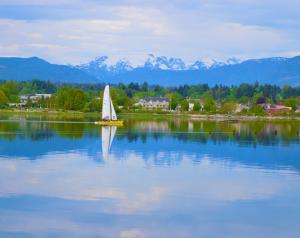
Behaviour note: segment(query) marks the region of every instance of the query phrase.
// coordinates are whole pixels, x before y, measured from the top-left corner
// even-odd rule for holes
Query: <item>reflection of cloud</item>
[[[48,154],[34,161],[13,158],[0,158],[0,214],[4,219],[0,219],[0,237],[2,232],[22,232],[22,235],[33,234],[37,237],[42,233],[57,231],[64,237],[118,237],[122,238],[165,237],[194,237],[197,232],[206,238],[205,230],[198,229],[199,223],[209,231],[218,230],[216,237],[220,237],[219,229],[212,229],[224,225],[214,221],[219,213],[225,216],[233,211],[240,210],[239,201],[264,199],[268,199],[281,194],[289,194],[291,188],[299,188],[299,181],[284,172],[278,171],[273,172],[251,167],[243,167],[237,163],[232,163],[206,155],[179,151],[176,156],[182,158],[179,166],[169,167],[154,165],[150,160],[165,159],[169,156],[174,156],[176,152],[161,151],[151,152],[151,158],[144,158],[147,162],[147,167],[141,154],[132,151],[122,151],[122,155],[113,153],[111,159],[100,165],[87,158],[85,153],[77,151],[58,154]],[[198,159],[199,163],[193,165],[190,159]],[[236,225],[230,220],[230,224],[236,233]],[[216,209],[216,205],[223,206],[221,210]],[[11,205],[3,208],[8,200]],[[250,221],[257,218],[251,216]],[[234,222],[240,218],[235,216]]]
[[[137,229],[129,229],[131,230],[127,230],[121,231],[120,236],[120,238],[141,238],[145,237],[144,233],[141,230]]]
[[[54,217],[46,213],[40,212],[12,211],[1,210],[1,218],[6,217],[0,220],[0,237],[3,232],[7,234],[11,234],[4,237],[97,237],[116,237],[113,232],[113,229],[107,229],[107,227],[102,226],[98,224],[91,224],[87,225],[83,223],[79,223],[70,219],[64,212],[59,216]],[[45,236],[41,234],[49,234]]]
[[[285,186],[284,179],[279,180],[277,176],[264,176],[266,171],[258,169],[234,166],[221,161],[217,161],[207,156],[202,158],[197,166],[191,165],[188,158],[197,156],[193,154],[179,154],[183,159],[180,166],[167,169],[149,166],[143,168],[144,164],[139,155],[132,151],[123,153],[127,159],[124,165],[117,160],[113,159],[107,162],[104,167],[97,167],[92,160],[83,159],[85,155],[78,153],[48,155],[41,159],[35,161],[21,160],[11,160],[5,159],[0,161],[0,173],[2,178],[0,182],[0,196],[19,195],[31,195],[62,198],[74,200],[97,201],[103,199],[108,199],[114,201],[108,210],[118,213],[135,213],[141,211],[155,210],[158,206],[166,203],[170,193],[181,195],[190,195],[203,200],[226,201],[251,200],[269,198],[279,193]],[[164,157],[172,156],[174,152],[159,152],[151,155],[146,164],[152,165],[151,158],[157,160],[155,156]]]
[[[6,178],[0,180],[0,188],[1,186],[0,196],[19,195],[31,195],[47,197],[54,197],[73,200],[95,201],[103,199],[110,199],[115,201],[113,206],[107,209],[119,213],[130,213],[147,210],[155,209],[156,205],[160,203],[166,193],[165,188],[154,185],[145,187],[142,185],[137,189],[133,188],[127,184],[121,185],[120,182],[126,181],[126,177],[120,177],[119,173],[112,175],[111,169],[98,167],[94,166],[93,162],[89,160],[83,160],[82,155],[73,153],[63,154],[49,155],[42,159],[32,162],[25,160],[10,160],[6,159],[0,161],[0,169],[1,177]],[[11,183],[6,183],[8,179]]]
[[[167,193],[165,188],[159,187],[153,187],[145,191],[141,191],[137,193],[130,194],[126,194],[128,195],[119,201],[121,202],[118,204],[118,208],[117,210],[121,213],[126,213],[130,214],[135,213],[141,211],[149,211],[154,210],[158,207],[156,206],[161,203],[164,199]]]

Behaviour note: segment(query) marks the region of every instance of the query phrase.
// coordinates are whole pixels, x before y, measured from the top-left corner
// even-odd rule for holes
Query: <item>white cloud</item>
[[[57,1],[34,1],[7,1],[3,0],[0,7],[6,5],[15,6],[15,12],[5,18],[0,19],[0,29],[2,37],[0,39],[0,56],[40,56],[52,62],[65,63],[82,63],[100,55],[109,55],[114,60],[126,57],[134,63],[139,63],[145,59],[148,53],[179,57],[189,62],[203,58],[211,58],[222,60],[233,56],[241,58],[265,57],[278,55],[287,56],[292,52],[299,51],[300,31],[295,23],[299,21],[294,12],[300,6],[297,1],[288,1],[293,8],[282,3],[275,3],[271,2],[230,0],[226,1],[192,1],[188,3],[180,0],[171,2],[165,1],[160,2],[154,1],[109,1],[84,1],[80,0],[72,1],[65,0]],[[20,5],[26,5],[27,11],[22,12]],[[278,14],[273,13],[275,8],[283,10]],[[45,18],[41,15],[40,11],[45,12]],[[33,5],[40,8],[29,8]]]

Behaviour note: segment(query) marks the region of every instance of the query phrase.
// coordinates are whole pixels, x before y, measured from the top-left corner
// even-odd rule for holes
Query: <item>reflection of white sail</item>
[[[103,159],[106,160],[109,158],[109,151],[115,135],[116,131],[116,126],[103,126],[102,129],[102,149]]]
[[[103,96],[103,100],[102,113],[102,119],[105,120],[111,120],[111,102],[109,90],[109,86],[107,85],[106,85]]]
[[[111,147],[113,141],[117,128],[116,126],[111,126],[110,129],[111,127],[110,140],[110,145],[109,146]]]

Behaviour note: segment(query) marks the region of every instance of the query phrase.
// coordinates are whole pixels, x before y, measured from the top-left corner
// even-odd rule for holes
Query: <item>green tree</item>
[[[8,103],[8,99],[5,94],[1,89],[0,92],[0,106],[2,107]]]
[[[189,102],[186,100],[184,100],[181,105],[181,111],[188,111],[189,109]]]
[[[170,106],[172,110],[175,110],[178,104],[180,104],[184,99],[182,95],[177,92],[172,92],[174,93],[169,93],[165,95],[165,98],[170,98],[171,102],[170,100]]]
[[[249,97],[245,96],[241,96],[243,97],[239,98],[238,102],[244,104],[248,104],[250,100],[249,101]]]
[[[201,107],[200,103],[197,101],[194,103],[193,111],[198,112],[200,111]]]
[[[220,109],[220,113],[224,114],[228,114],[233,113],[236,111],[236,107],[237,107],[236,103],[232,102],[227,102],[223,104]]]
[[[216,104],[212,97],[206,97],[204,101],[204,111],[209,112],[215,112],[217,108],[216,105]]]
[[[296,98],[289,98],[285,100],[284,101],[284,105],[288,107],[293,107],[291,108],[295,111],[298,107],[299,104]]]
[[[263,108],[259,105],[254,105],[249,109],[249,113],[257,115],[264,115],[266,114]]]
[[[89,112],[100,112],[102,109],[102,105],[100,101],[101,100],[94,98],[96,99],[92,99],[90,102],[86,103],[85,108],[84,106],[84,111]]]
[[[17,102],[19,101],[18,94],[19,90],[19,86],[17,82],[13,81],[8,81],[3,84],[2,85],[0,89],[2,90],[10,102]]]
[[[87,96],[83,90],[81,89],[69,87],[70,88],[64,88],[60,89],[56,96],[56,104],[58,108],[68,110],[81,110],[83,109],[85,105],[87,100]]]

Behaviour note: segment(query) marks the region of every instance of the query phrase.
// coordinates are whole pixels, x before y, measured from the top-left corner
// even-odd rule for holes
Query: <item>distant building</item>
[[[194,103],[193,102],[189,102],[189,107],[188,111],[193,111],[194,107]]]
[[[155,98],[146,98],[140,99],[136,105],[139,106],[139,105],[144,109],[149,110],[156,109],[169,110],[170,108],[170,99],[168,98],[164,98],[159,97]]]
[[[193,111],[194,109],[195,104],[197,101],[200,105],[200,107],[199,111],[202,111],[204,106],[204,101],[201,99],[187,99],[189,103],[189,107],[188,111]]]
[[[288,112],[292,111],[292,107],[288,107],[280,104],[281,105],[277,104],[264,104],[263,107],[266,112],[270,114],[275,113],[281,113]]]
[[[237,103],[235,112],[238,113],[242,112],[243,111],[248,111],[249,110],[249,106],[247,105],[242,104],[238,104]]]
[[[42,99],[50,98],[53,95],[51,94],[36,94],[34,95],[24,95],[20,96],[21,105],[22,104],[26,105],[27,104],[30,99],[32,103],[36,103],[39,98]]]

